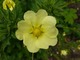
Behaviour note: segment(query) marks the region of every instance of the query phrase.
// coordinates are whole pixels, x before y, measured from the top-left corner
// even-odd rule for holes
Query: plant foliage
[[[77,13],[77,9],[69,8],[69,5],[73,3],[74,3],[74,4],[78,2],[79,4],[80,2],[80,0],[68,0],[70,1],[66,0],[68,1],[62,0],[14,0],[14,1],[16,5],[13,11],[11,11],[8,9],[9,10],[4,10],[2,6],[2,4],[4,0],[0,0],[0,60],[31,60],[32,56],[31,58],[31,53],[28,52],[26,48],[23,44],[23,41],[19,41],[15,36],[15,32],[17,29],[17,25],[18,21],[22,20],[23,18],[24,13],[29,10],[32,10],[36,12],[37,11],[40,9],[45,9],[49,14],[50,15],[55,16],[57,20],[57,25],[56,25],[59,31],[58,38],[58,42],[56,46],[55,47],[51,47],[47,50],[41,50],[37,53],[34,54],[34,60],[47,60],[51,57],[54,57],[55,60],[61,60],[62,58],[61,54],[60,56],[60,52],[63,48],[65,50],[66,48],[69,52],[70,54],[75,48],[76,50],[79,44],[80,46],[80,40],[79,42],[80,36],[80,23],[77,23],[76,20],[78,18]],[[63,33],[67,34],[64,37]],[[59,54],[56,53],[58,52]]]

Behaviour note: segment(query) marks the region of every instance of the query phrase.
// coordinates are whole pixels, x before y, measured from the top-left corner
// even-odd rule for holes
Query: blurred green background
[[[28,52],[26,48],[23,44],[23,41],[19,41],[15,36],[15,32],[17,28],[17,22],[23,19],[23,16],[26,11],[31,10],[35,11],[36,12],[40,9],[45,9],[48,13],[50,15],[55,16],[57,20],[57,24],[56,27],[58,28],[59,32],[58,37],[58,41],[57,45],[53,47],[48,47],[50,48],[46,50],[42,50],[42,49],[37,53],[34,54],[34,60],[80,60],[80,0],[13,0],[15,3],[16,4],[14,9],[15,10],[11,11],[8,9],[9,10],[4,10],[2,6],[2,4],[4,0],[0,0],[0,60],[31,60],[32,58],[32,54]]]

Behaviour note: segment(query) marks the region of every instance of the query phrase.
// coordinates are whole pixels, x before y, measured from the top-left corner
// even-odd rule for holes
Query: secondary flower
[[[63,32],[63,36],[66,36],[66,34],[67,33]]]
[[[55,46],[57,43],[57,39],[58,31],[56,27],[55,28],[56,22],[56,21],[55,17],[51,16],[48,16],[48,13],[43,9],[41,9],[36,13],[32,11],[29,11],[25,12],[24,16],[24,20],[19,21],[18,24],[18,30],[16,32],[16,36],[19,40],[23,40],[24,45],[27,47],[28,51],[33,53],[38,52],[39,49],[48,49],[49,46]]]
[[[11,0],[4,0],[3,3],[3,9],[7,10],[7,7],[12,11],[15,6],[15,3]]]
[[[65,55],[64,56],[68,55],[68,50],[61,50],[61,55]]]
[[[80,50],[80,45],[78,45],[77,49]]]

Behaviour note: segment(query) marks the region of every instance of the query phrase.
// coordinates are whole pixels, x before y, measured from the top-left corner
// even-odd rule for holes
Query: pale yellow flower
[[[78,45],[77,49],[80,50],[80,45]]]
[[[68,51],[66,50],[61,50],[61,55],[65,55],[64,56],[68,55]]]
[[[36,13],[32,11],[29,11],[25,12],[24,16],[24,20],[19,21],[18,24],[18,30],[16,32],[16,36],[19,40],[23,40],[24,45],[26,46],[29,51],[30,52],[35,53],[36,51],[37,53],[40,48],[43,49],[48,49],[49,46],[55,46],[56,45],[58,40],[57,39],[58,31],[56,27],[55,28],[56,22],[56,21],[55,17],[51,16],[48,16],[47,12],[45,10],[41,9]]]
[[[3,3],[3,9],[7,10],[7,7],[12,11],[15,6],[15,3],[11,0],[4,0]]]
[[[63,32],[63,36],[66,36],[66,34],[67,33]]]

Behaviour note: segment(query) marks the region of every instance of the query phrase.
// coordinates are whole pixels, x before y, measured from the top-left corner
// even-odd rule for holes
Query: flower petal
[[[38,52],[39,51],[39,47],[38,49],[34,44],[35,43],[29,43],[31,44],[27,45],[27,48],[29,52],[34,53]]]
[[[36,16],[37,14],[37,19],[41,21],[42,19],[48,15],[49,14],[45,11],[47,10],[41,9],[40,10],[39,9],[37,13]]]
[[[24,45],[26,46],[29,52],[33,53],[38,52],[39,48],[37,48],[35,44],[36,38],[34,37],[30,34],[25,34],[23,40]]]
[[[58,37],[54,38],[53,38],[49,40],[49,45],[54,46],[56,45],[58,41],[57,38]]]
[[[35,12],[31,11],[27,11],[26,13],[25,11],[24,18],[26,20],[31,20],[35,18],[36,14]]]
[[[25,34],[25,32],[30,33],[32,30],[32,26],[27,22],[28,21],[22,20],[18,22],[18,29],[24,32]]]
[[[18,30],[17,30],[15,34],[18,39],[21,40],[23,39],[23,35],[22,31]]]
[[[11,3],[13,6],[14,8],[15,6],[15,4],[12,0]]]
[[[6,1],[3,1],[3,9],[7,10]]]
[[[28,11],[26,12],[25,12],[24,16],[24,20],[28,22],[28,23],[33,25],[34,26],[35,26],[37,22],[36,19],[36,13],[32,11]]]
[[[39,48],[48,49],[49,47],[49,42],[48,44],[49,40],[49,38],[48,40],[46,36],[41,36],[41,38],[40,36],[36,42],[36,46]]]
[[[8,0],[7,3],[7,5],[11,11],[12,11],[15,6],[15,4],[12,0]],[[9,3],[9,4],[8,5],[8,3]]]
[[[52,27],[56,25],[56,21],[55,17],[51,16],[49,16],[45,17],[42,21],[43,28],[44,27]]]
[[[56,27],[51,27],[53,28],[48,28],[44,29],[44,33],[47,37],[52,38],[53,38],[57,37],[58,33],[58,31]]]
[[[41,37],[36,41],[36,45],[38,48],[47,49],[49,48],[49,45],[54,46],[57,44],[57,37],[55,38],[48,38],[48,37],[44,35],[44,36]]]

